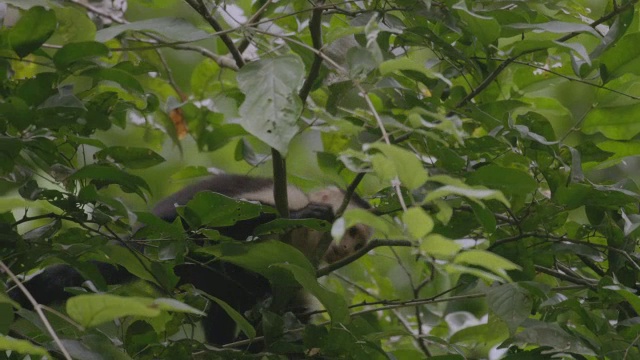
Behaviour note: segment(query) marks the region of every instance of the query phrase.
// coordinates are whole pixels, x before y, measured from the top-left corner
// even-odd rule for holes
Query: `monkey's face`
[[[340,260],[356,252],[365,246],[371,237],[372,235],[372,229],[364,224],[358,224],[349,228],[339,243],[333,242],[331,244],[324,256],[325,261],[330,264]]]

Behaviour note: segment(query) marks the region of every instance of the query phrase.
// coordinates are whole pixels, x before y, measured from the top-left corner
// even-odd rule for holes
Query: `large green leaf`
[[[304,67],[301,61],[296,56],[281,56],[261,60],[251,63],[241,69],[237,76],[238,86],[246,97],[240,109],[240,122],[244,129],[282,154],[286,155],[289,143],[298,131],[297,121],[302,110],[302,104],[297,94],[298,87],[302,84],[304,73]]]
[[[263,206],[258,203],[253,203],[232,198],[216,193],[208,192],[204,191],[199,193],[190,200],[185,207],[178,208],[178,212],[189,224],[193,229],[206,225],[217,227],[230,226],[239,221],[258,217],[263,211]],[[268,211],[268,207],[264,207],[264,211]]]
[[[229,262],[247,269],[266,277],[271,283],[286,286],[296,285],[298,283],[291,274],[280,267],[273,266],[277,264],[292,264],[310,273],[315,274],[314,268],[307,258],[299,251],[291,246],[279,241],[264,241],[260,242],[250,243],[230,242],[202,248],[197,251],[215,256],[220,259]]]
[[[547,323],[540,321],[528,319],[524,324],[524,329],[520,332],[512,337],[514,343],[523,345],[533,343],[539,346],[547,346],[557,351],[575,353],[585,355],[595,355],[594,351],[579,338],[569,333],[563,329],[556,323]]]
[[[610,48],[601,55],[600,60],[602,70],[601,75],[604,81],[606,82],[626,74],[633,74],[640,75],[640,50],[637,45],[640,40],[640,33],[636,32],[623,36],[614,46]]]
[[[104,44],[96,42],[78,42],[65,45],[63,48],[57,51],[53,58],[55,65],[60,69],[65,69],[75,62],[82,60],[95,58],[96,57],[104,57],[108,55],[109,49]]]
[[[162,312],[153,302],[153,298],[133,297],[126,297],[104,294],[92,294],[90,295],[81,295],[70,298],[67,302],[66,307],[67,314],[74,320],[83,326],[92,327],[126,316],[156,317]]]
[[[96,82],[103,81],[111,81],[116,83],[126,90],[132,90],[137,93],[143,93],[144,89],[138,80],[128,72],[114,67],[115,68],[93,68],[83,72],[82,75],[92,77]]]
[[[89,42],[94,40],[96,32],[96,24],[87,16],[91,13],[80,7],[53,7],[58,21],[58,27],[54,33],[48,41],[49,42],[57,44],[68,44],[80,42]]]
[[[45,348],[35,345],[30,342],[26,340],[17,339],[2,335],[0,335],[0,349],[7,351],[16,352],[21,354],[25,354],[34,355],[40,357],[44,357],[51,358],[51,357]]]
[[[469,250],[458,254],[455,258],[454,262],[458,264],[465,264],[479,266],[489,270],[505,279],[511,280],[506,271],[519,269],[521,267],[508,260],[493,253],[482,250]]]
[[[472,188],[468,186],[460,185],[456,186],[452,185],[447,185],[438,188],[427,195],[424,200],[425,203],[450,195],[456,195],[463,196],[479,203],[480,200],[496,200],[501,202],[507,206],[510,206],[510,203],[500,191],[480,188]]]
[[[429,234],[420,244],[420,250],[429,255],[435,258],[440,259],[451,259],[462,249],[461,245],[450,239],[448,239],[441,235],[437,234]]]
[[[329,291],[323,287],[318,283],[314,272],[294,264],[290,263],[282,263],[277,265],[277,266],[285,269],[292,273],[298,283],[303,286],[303,288],[316,297],[325,307],[331,317],[332,324],[335,326],[349,322],[349,313],[347,304],[342,297],[335,293]]]
[[[526,172],[516,169],[506,168],[496,165],[488,165],[480,168],[476,171],[469,174],[469,185],[482,185],[488,188],[499,190],[504,194],[508,196],[520,196],[529,194],[537,190],[538,185],[531,175]]]
[[[434,222],[432,218],[420,207],[412,207],[402,214],[402,218],[403,222],[407,228],[408,232],[413,239],[421,239],[432,231],[434,226]]]
[[[247,337],[251,339],[256,336],[256,331],[254,327],[246,320],[246,318],[227,303],[220,299],[210,296],[206,296],[213,301],[217,303],[234,321],[238,327]]]
[[[522,323],[530,316],[533,305],[533,300],[527,291],[519,286],[515,283],[510,283],[492,287],[487,293],[487,303],[493,312],[503,321],[507,324],[509,331],[513,334]]]
[[[68,180],[83,180],[96,181],[107,184],[118,184],[124,191],[133,192],[144,198],[144,194],[142,190],[150,191],[149,185],[141,178],[135,175],[130,174],[111,166],[91,164],[79,169],[69,176]]]
[[[570,209],[574,209],[583,206],[591,205],[600,207],[617,208],[626,204],[637,202],[637,200],[632,193],[613,187],[599,189],[583,184],[571,184],[568,186],[559,186],[552,194],[552,199],[556,202],[564,205]]]
[[[374,170],[380,177],[390,183],[397,178],[400,180],[401,184],[409,189],[416,189],[425,183],[428,178],[428,174],[424,169],[423,164],[416,155],[404,149],[394,145],[389,145],[381,143],[375,143],[366,146],[365,150],[373,149],[381,152],[373,155],[371,160]]]
[[[83,326],[92,327],[126,316],[154,317],[159,316],[162,310],[189,313],[199,315],[204,315],[204,313],[185,304],[181,303],[174,299],[157,299],[142,297],[125,297],[106,294],[88,294],[73,297],[68,300],[66,306],[67,314],[73,319]]]
[[[56,28],[57,22],[54,11],[46,9],[40,6],[36,6],[31,8],[25,13],[20,18],[13,28],[9,31],[9,40],[14,51],[21,57],[28,55],[37,49],[52,35]]]
[[[584,133],[589,134],[601,133],[608,138],[614,140],[630,140],[640,132],[640,122],[637,121],[637,115],[640,111],[640,104],[633,104],[633,105],[610,107],[599,107],[589,111],[585,118],[581,128]]]

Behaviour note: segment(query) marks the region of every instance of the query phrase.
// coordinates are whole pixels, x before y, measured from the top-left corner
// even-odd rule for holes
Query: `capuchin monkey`
[[[206,261],[210,258],[202,262],[181,264],[173,270],[180,279],[178,285],[191,284],[199,290],[224,301],[241,314],[250,310],[273,294],[269,282],[261,275],[224,261]],[[152,213],[169,223],[179,217],[176,207],[185,205],[201,191],[212,191],[232,198],[258,202],[265,205],[275,206],[273,194],[274,183],[271,179],[234,175],[216,175],[189,186],[163,199],[153,208]],[[337,261],[365,246],[373,232],[366,225],[356,225],[348,229],[339,243],[331,242],[327,250],[319,248],[328,234],[308,228],[294,228],[285,238],[311,261],[324,251],[323,259],[330,264]],[[296,187],[288,185],[288,196],[290,219],[320,219],[332,222],[345,197],[344,192],[337,188],[331,187],[306,194]],[[38,303],[47,304],[61,302],[72,296],[63,288],[79,286],[85,281],[77,271],[68,265],[57,265],[48,268],[24,284]],[[206,341],[219,346],[233,341],[236,337],[236,324],[218,304],[210,301],[206,317],[202,320]],[[239,221],[232,226],[212,227],[223,235],[239,241],[245,241],[252,236],[256,227],[277,218],[274,213],[270,212],[253,219]],[[94,262],[108,284],[121,284],[137,279],[124,269],[110,264]],[[17,287],[9,292],[9,296],[26,308],[33,307]],[[369,209],[371,205],[355,195],[350,200],[348,207]],[[299,308],[305,304],[289,304],[288,309]]]

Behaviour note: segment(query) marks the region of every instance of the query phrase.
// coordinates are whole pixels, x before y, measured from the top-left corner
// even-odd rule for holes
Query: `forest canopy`
[[[1,0],[0,5],[0,345],[0,359],[47,358],[81,359],[292,358],[341,359],[640,359],[640,206],[640,121],[640,9],[635,0],[490,1],[374,0],[352,1],[308,0]],[[202,243],[231,241],[203,225],[212,219],[206,201],[193,201],[178,212],[192,218],[162,223],[149,212],[155,202],[199,179],[221,172],[274,179],[275,213],[288,217],[286,185],[292,184],[306,191],[333,184],[370,202],[373,210],[348,209],[329,225],[336,240],[355,224],[369,225],[374,238],[349,257],[331,264],[314,264],[282,242],[250,241],[246,252],[227,257]],[[229,262],[308,292],[315,309],[274,311],[267,305],[250,315],[192,287],[179,284],[174,268],[194,261],[193,253]],[[46,267],[64,263],[89,281],[65,290],[73,296],[63,304],[22,307],[7,294],[26,283]],[[207,344],[198,321],[214,302],[223,308],[238,326],[238,337],[228,344]],[[108,262],[136,276],[136,282],[112,285],[102,275],[96,262]],[[269,230],[286,237],[293,225],[285,220],[271,224]],[[236,223],[235,214],[216,213],[221,224]]]

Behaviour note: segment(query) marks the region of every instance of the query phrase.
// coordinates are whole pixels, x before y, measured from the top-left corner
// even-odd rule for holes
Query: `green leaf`
[[[434,224],[433,220],[422,208],[418,207],[412,207],[402,214],[402,218],[403,222],[407,228],[408,232],[413,239],[420,239],[427,235],[433,230]]]
[[[318,283],[314,271],[289,263],[282,263],[276,265],[291,272],[297,281],[306,290],[317,298],[327,310],[331,318],[332,324],[334,326],[338,326],[338,324],[344,324],[349,322],[349,311],[346,302],[343,297],[327,290]]]
[[[170,18],[158,18],[147,20],[138,21],[120,25],[112,26],[101,30],[96,33],[96,41],[101,42],[105,42],[113,38],[126,31],[149,31],[157,34],[169,41],[182,42],[192,42],[205,39],[210,38],[212,35],[198,28],[184,19],[168,17]]]
[[[591,356],[597,355],[576,336],[574,336],[563,329],[557,323],[547,323],[540,321],[528,319],[525,323],[524,329],[513,336],[512,339],[513,343],[523,346],[530,344],[535,344],[538,346],[547,346],[556,351],[563,352],[568,352]]]
[[[603,187],[599,189],[593,187],[585,184],[571,184],[568,186],[559,186],[552,194],[552,200],[557,203],[564,205],[569,209],[574,209],[583,206],[593,206],[615,208],[636,202],[635,194],[613,187]]]
[[[537,23],[529,24],[523,23],[506,25],[509,27],[515,29],[521,29],[540,30],[552,33],[562,34],[579,33],[585,32],[593,35],[598,38],[601,38],[601,35],[593,28],[586,24],[569,22],[553,21],[543,23]]]
[[[452,343],[458,344],[463,343],[481,343],[485,346],[489,346],[496,345],[500,342],[504,341],[509,335],[509,330],[505,324],[494,320],[492,323],[483,324],[467,327],[457,331],[449,340]],[[430,360],[434,358],[437,360],[446,358],[430,357]]]
[[[482,225],[487,233],[491,233],[495,232],[497,225],[497,221],[494,214],[488,208],[481,206],[478,203],[472,202],[468,205],[470,205],[473,211],[476,218]]]
[[[137,256],[130,250],[123,246],[112,245],[103,247],[100,249],[104,255],[105,259],[103,261],[109,260],[112,262],[124,267],[129,272],[137,277],[157,284],[161,286],[164,284],[159,284],[149,270],[151,267],[151,262],[141,255]]]
[[[628,289],[616,287],[612,287],[614,291],[625,299],[634,310],[634,311],[639,312],[640,310],[640,298],[637,293],[629,291]]]
[[[420,250],[429,255],[439,259],[450,259],[454,257],[461,249],[462,251],[462,246],[454,241],[443,236],[439,234],[429,234],[424,240],[420,242]]]
[[[127,353],[123,352],[121,347],[116,346],[110,337],[90,334],[81,337],[77,340],[65,339],[61,339],[63,345],[69,352],[73,359],[98,359],[121,360],[133,360]]]
[[[372,149],[378,150],[381,153],[372,155],[372,164],[375,172],[383,179],[389,183],[398,178],[402,184],[404,186],[411,190],[415,189],[423,185],[428,180],[428,175],[423,166],[422,162],[415,154],[397,146],[378,143],[373,143],[366,146],[365,151]]]
[[[315,273],[314,268],[307,258],[299,251],[293,247],[282,242],[281,241],[268,241],[249,243],[232,242],[219,244],[214,246],[201,248],[197,252],[213,255],[221,260],[229,262],[242,267],[266,277],[273,284],[277,284],[285,286],[289,286],[297,284],[291,274],[281,268],[273,266],[276,264],[293,264],[311,273]]]
[[[351,227],[358,224],[365,224],[374,230],[378,236],[385,237],[399,236],[400,235],[390,221],[381,217],[376,216],[369,211],[362,209],[348,209],[341,218],[337,219],[334,223],[331,230],[331,235],[335,241],[339,242],[344,236],[347,230]]]
[[[177,209],[178,213],[184,218],[191,227],[195,229],[207,225],[215,227],[230,226],[241,220],[253,219],[259,216],[262,212],[268,208],[254,202],[249,202],[228,197],[224,195],[207,191],[204,191],[199,193],[183,207]]]
[[[239,88],[246,96],[240,110],[241,117],[240,122],[244,129],[271,147],[286,155],[290,141],[297,133],[299,129],[297,122],[302,110],[302,103],[296,92],[303,81],[304,67],[301,61],[296,56],[281,56],[273,58],[264,59],[250,63],[239,71],[237,78]]]
[[[0,350],[7,351],[14,351],[21,354],[36,355],[34,356],[52,358],[45,348],[31,344],[31,342],[24,340],[16,339],[6,336],[0,334]]]
[[[537,183],[529,173],[511,168],[506,168],[496,165],[488,165],[480,168],[476,171],[471,173],[468,178],[469,185],[482,185],[488,188],[499,190],[504,194],[508,196],[520,196],[532,193],[536,191],[538,187]]]
[[[53,95],[48,98],[40,105],[39,109],[64,108],[71,109],[86,110],[85,104],[74,94],[71,87],[64,86],[58,89],[58,93]]]
[[[346,57],[349,73],[349,77],[356,79],[363,79],[370,73],[378,67],[379,62],[375,60],[383,60],[381,59],[376,59],[376,53],[371,49],[355,46],[347,50],[347,59]]]
[[[202,316],[206,316],[206,313],[199,310],[181,302],[175,299],[169,298],[157,298],[152,302],[160,308],[158,309],[175,312],[188,313],[197,315]]]
[[[40,6],[30,8],[26,13],[24,13],[20,18],[13,28],[10,29],[9,36],[9,40],[14,51],[22,58],[36,50],[52,35],[56,28],[57,22],[54,11],[46,9]]]
[[[519,270],[521,267],[500,256],[490,252],[482,250],[467,250],[457,255],[454,262],[458,264],[466,264],[484,267],[489,270],[507,280],[511,280],[506,271],[511,270]]]
[[[103,149],[94,154],[94,158],[104,161],[113,161],[131,169],[141,169],[150,167],[166,161],[164,158],[155,152],[147,148],[115,146]]]
[[[639,155],[640,153],[640,142],[636,141],[604,141],[596,144],[597,148],[609,153],[610,157],[606,160],[615,160],[625,158],[625,157]]]
[[[614,140],[630,140],[640,133],[640,122],[637,121],[637,115],[640,111],[640,104],[611,107],[599,107],[589,111],[584,120],[581,130],[587,134],[594,134],[599,132],[608,138]]]
[[[35,115],[24,100],[18,97],[9,97],[4,99],[4,103],[0,103],[0,118],[7,121],[17,129],[21,131],[25,129],[31,124],[32,126]]]
[[[97,181],[108,184],[118,184],[125,192],[134,192],[140,196],[144,197],[142,190],[151,191],[148,184],[141,178],[135,175],[130,174],[111,166],[91,164],[79,169],[70,176],[69,176],[68,180],[84,180]]]
[[[405,70],[415,71],[421,73],[431,79],[437,79],[441,80],[447,84],[451,85],[450,79],[445,78],[441,73],[437,73],[425,66],[426,59],[421,59],[414,55],[409,53],[407,57],[396,58],[387,60],[380,64],[379,69],[382,75],[387,75],[394,72]]]
[[[171,175],[171,180],[180,180],[191,179],[204,176],[210,176],[211,174],[205,166],[186,166]]]
[[[86,76],[92,77],[96,82],[103,81],[110,81],[114,82],[118,84],[124,89],[128,90],[132,90],[137,93],[143,93],[144,89],[141,85],[136,78],[126,71],[121,70],[116,68],[94,68],[83,72],[81,75]]]
[[[228,304],[222,300],[212,296],[205,296],[215,302],[231,317],[238,327],[249,339],[253,339],[256,335],[256,331],[254,327],[248,322],[244,316],[243,316],[232,307]]]
[[[449,263],[444,266],[445,271],[453,274],[457,273],[464,274],[469,274],[473,276],[483,280],[489,283],[498,282],[503,282],[504,278],[491,273],[473,266],[467,266],[453,263]]]
[[[56,52],[53,57],[54,63],[58,69],[66,69],[75,62],[82,60],[91,59],[97,57],[106,57],[110,51],[104,44],[96,42],[78,42],[76,43],[66,44],[64,47]]]
[[[506,323],[511,334],[514,334],[518,327],[530,316],[533,306],[533,302],[531,297],[527,291],[519,286],[515,283],[509,283],[491,287],[487,293],[487,303],[492,311],[502,320]]]
[[[624,75],[631,74],[640,75],[640,50],[637,45],[640,40],[640,33],[634,32],[623,37],[617,42],[615,46],[611,47],[600,56],[600,64],[604,71],[601,74],[605,83]]]
[[[142,297],[126,297],[104,294],[88,294],[73,297],[68,300],[66,304],[66,311],[69,316],[81,325],[87,327],[93,327],[122,317],[129,316],[154,317],[159,315],[162,312],[158,305],[154,303],[154,299]]]
[[[92,20],[88,17],[88,11],[79,6],[77,7],[53,7],[58,21],[58,27],[48,42],[55,44],[68,44],[80,42],[88,42],[94,40],[96,32],[96,26]]]
[[[509,202],[500,191],[457,186],[445,185],[429,193],[424,200],[425,203],[450,195],[457,195],[464,196],[474,201],[483,200],[496,200],[502,202],[507,207],[511,206]]]
[[[476,37],[484,46],[489,45],[496,41],[500,35],[501,27],[497,20],[493,18],[479,15],[468,10],[464,0],[452,6],[453,9],[458,10],[457,13],[460,17],[468,26],[466,30]]]

